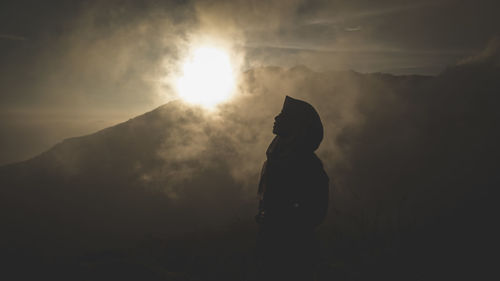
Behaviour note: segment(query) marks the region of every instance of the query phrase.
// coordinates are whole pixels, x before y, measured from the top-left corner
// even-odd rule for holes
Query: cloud
[[[361,26],[358,26],[354,27],[346,27],[345,30],[350,32],[361,31],[362,29],[362,27]]]
[[[349,5],[346,5],[347,9],[346,13],[341,14],[337,13],[337,16],[332,17],[325,16],[313,17],[307,20],[305,20],[304,24],[308,25],[325,25],[338,24],[357,20],[361,20],[374,17],[379,17],[405,12],[412,11],[423,8],[429,8],[436,5],[441,5],[443,1],[430,1],[426,2],[417,3],[409,2],[402,5],[396,2],[391,5],[387,5],[386,7],[378,7],[370,9],[349,9]],[[331,4],[330,5],[326,2],[322,5],[324,5],[331,9],[337,7],[337,3]]]
[[[0,34],[0,39],[16,41],[27,41],[28,39],[26,37],[17,35],[7,34]]]
[[[70,108],[76,111],[100,112],[119,110],[130,117],[137,113],[146,111],[176,98],[175,83],[184,57],[198,44],[217,44],[231,51],[238,69],[244,71],[254,67],[275,65],[285,67],[305,65],[316,71],[344,70],[349,69],[361,72],[385,72],[411,74],[438,74],[448,65],[454,65],[457,60],[468,57],[490,36],[498,17],[493,13],[496,1],[486,1],[481,5],[462,3],[455,1],[416,4],[410,1],[385,1],[375,4],[371,1],[348,2],[342,1],[277,1],[222,1],[164,2],[146,1],[141,4],[131,1],[84,2],[61,9],[53,8],[62,4],[49,2],[30,6],[22,15],[16,13],[20,9],[7,10],[5,20],[17,22],[15,16],[24,18],[23,23],[7,33],[0,40],[16,40],[22,37],[28,39],[29,44],[3,44],[0,71],[1,110],[16,108],[35,111],[41,108]],[[307,24],[313,20],[336,23],[328,24]],[[481,17],[472,16],[471,4]],[[54,143],[58,138],[45,136]],[[449,20],[443,19],[442,14],[449,15]],[[457,25],[464,27],[455,33]],[[48,148],[46,144],[36,150]]]
[[[461,65],[473,64],[488,63],[496,63],[496,65],[500,65],[500,36],[494,36],[489,42],[484,50],[474,55],[461,60],[456,64]]]

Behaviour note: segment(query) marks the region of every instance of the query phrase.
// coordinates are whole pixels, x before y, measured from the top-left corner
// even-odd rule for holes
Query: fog
[[[6,257],[17,256],[22,266],[27,257],[64,257],[139,247],[151,237],[162,237],[151,246],[156,250],[184,235],[187,243],[238,240],[230,251],[251,251],[246,242],[254,238],[257,182],[267,147],[272,139],[273,117],[280,111],[285,95],[308,101],[319,111],[326,133],[318,152],[330,180],[330,213],[318,232],[325,242],[325,259],[334,267],[351,276],[393,272],[399,281],[422,265],[428,272],[439,267],[442,273],[466,265],[475,274],[488,263],[497,209],[493,194],[500,179],[497,172],[498,138],[499,43],[495,36],[494,3],[486,2],[482,7],[451,1],[414,3],[386,1],[377,7],[367,1],[349,5],[338,1],[206,1],[139,4],[113,1],[62,5],[64,13],[37,6],[27,8],[26,3],[8,5],[8,11],[28,11],[23,18],[41,26],[37,29],[7,18],[11,31],[0,34],[2,53],[1,81],[0,163],[17,162],[0,167],[1,217],[5,227],[0,242]],[[174,87],[184,60],[192,49],[204,44],[213,44],[229,52],[237,75],[237,87],[231,99],[212,110],[183,102]],[[457,19],[465,26],[458,35],[450,31]],[[482,12],[480,19],[465,12],[472,6]],[[162,258],[179,258],[178,252],[164,251]],[[197,263],[187,255],[186,268]]]
[[[315,71],[347,70],[351,69],[360,72],[386,72],[398,74],[437,74],[447,66],[478,52],[496,33],[495,1],[487,1],[479,5],[451,1],[414,3],[410,1],[385,1],[374,6],[369,0],[351,4],[337,1],[181,1],[162,2],[147,1],[140,4],[130,1],[86,1],[33,3],[29,1],[6,2],[2,6],[2,18],[3,28],[0,33],[1,78],[1,152],[0,163],[4,164],[29,159],[65,138],[90,133],[141,114],[178,97],[175,86],[184,59],[192,49],[201,44],[210,44],[223,47],[231,53],[237,74],[251,68],[274,65],[284,67],[304,65]],[[457,35],[453,22],[464,27]],[[444,20],[441,14],[448,14],[448,19]]]

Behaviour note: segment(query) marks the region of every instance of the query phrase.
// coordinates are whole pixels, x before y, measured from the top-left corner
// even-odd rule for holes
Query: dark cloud
[[[321,52],[328,51],[332,52],[350,50],[350,53],[344,54],[344,58],[353,64],[353,69],[370,72],[383,70],[398,73],[398,69],[423,69],[422,74],[436,74],[446,66],[452,64],[462,57],[470,55],[484,46],[492,36],[498,32],[494,26],[498,26],[497,18],[491,13],[497,4],[494,0],[479,4],[454,1],[437,1],[418,3],[411,1],[386,1],[349,3],[338,1],[308,1],[298,10],[292,23],[281,26],[279,31],[265,37],[261,37],[262,33],[249,34],[250,42],[259,42],[262,47],[280,46],[284,48],[302,49],[307,52],[318,50],[314,56],[328,60],[329,56]],[[359,58],[368,56],[391,62],[393,67],[377,64],[366,67],[364,60]],[[345,29],[362,25],[362,30],[358,32],[349,32]],[[296,59],[298,55],[289,55],[283,59],[284,63]],[[396,59],[401,54],[406,54],[405,59]],[[330,67],[343,67],[335,64],[334,59]],[[421,58],[410,57],[420,52]],[[473,20],[481,14],[481,19]],[[317,67],[315,63],[311,63],[311,67]],[[307,61],[301,60],[306,66]]]

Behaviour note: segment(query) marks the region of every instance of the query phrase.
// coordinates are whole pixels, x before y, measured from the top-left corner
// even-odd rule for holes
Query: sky
[[[500,19],[497,15],[500,3],[492,0],[474,1],[445,0],[441,1],[298,1],[251,1],[245,0],[221,1],[49,1],[3,1],[0,5],[0,165],[29,158],[45,150],[65,138],[87,134],[127,120],[176,98],[175,88],[172,82],[179,73],[183,59],[192,47],[209,42],[230,49],[238,71],[270,65],[285,67],[304,65],[315,71],[352,70],[365,73],[376,72],[434,75],[483,49],[491,39],[499,34]]]

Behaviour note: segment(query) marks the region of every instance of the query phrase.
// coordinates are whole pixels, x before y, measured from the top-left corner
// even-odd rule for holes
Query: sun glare
[[[213,107],[218,104],[229,99],[233,91],[235,82],[233,71],[229,55],[222,50],[211,47],[202,47],[195,50],[185,63],[182,70],[182,75],[179,79],[177,84],[178,92],[181,98],[190,103],[202,105],[206,107]]]

